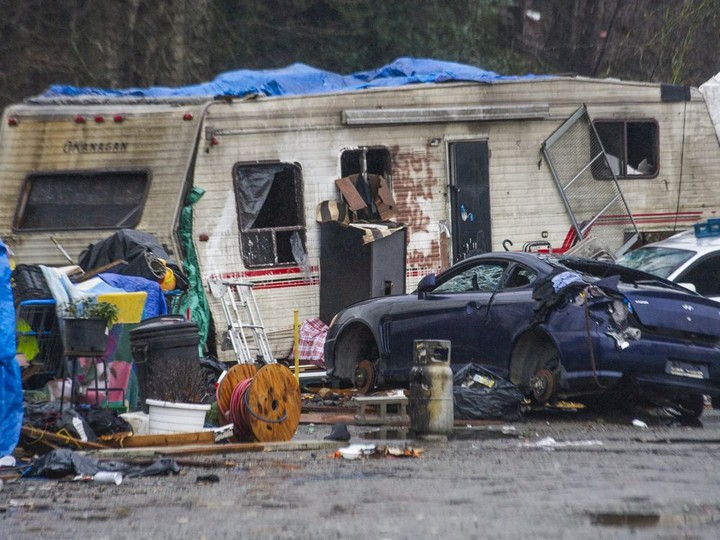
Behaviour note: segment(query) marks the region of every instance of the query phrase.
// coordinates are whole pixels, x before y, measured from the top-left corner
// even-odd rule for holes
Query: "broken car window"
[[[513,270],[511,275],[506,284],[506,288],[513,288],[526,286],[534,282],[538,275],[533,271],[527,268],[520,266],[516,266]]]
[[[242,248],[243,259],[247,267],[261,267],[298,264],[293,253],[293,243],[297,244],[297,237],[293,242],[293,235],[299,236],[303,247],[305,240],[305,228],[303,206],[301,168],[295,164],[272,163],[268,164],[236,165],[234,172],[234,183]],[[299,251],[296,244],[295,251]]]
[[[639,270],[664,278],[666,278],[693,256],[696,252],[680,249],[650,246],[646,246],[627,253],[616,262],[620,265]]]
[[[112,229],[131,228],[139,224],[150,182],[150,174],[146,171],[95,171],[93,172],[60,172],[31,174],[25,179],[14,221],[14,229],[18,231]]]
[[[485,263],[472,266],[451,277],[442,283],[433,290],[434,293],[443,292],[469,292],[473,291],[486,292],[493,292],[497,289],[503,274],[505,268],[505,264],[491,263]]]

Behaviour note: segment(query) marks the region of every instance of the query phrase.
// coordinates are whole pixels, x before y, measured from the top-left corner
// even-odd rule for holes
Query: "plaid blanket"
[[[312,318],[303,322],[299,332],[299,357],[301,362],[314,364],[324,369],[324,352],[323,350],[328,328],[319,318]],[[287,359],[294,360],[294,348]]]

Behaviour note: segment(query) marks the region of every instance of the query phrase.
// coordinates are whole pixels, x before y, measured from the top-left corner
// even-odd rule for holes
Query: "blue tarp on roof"
[[[490,83],[501,80],[541,78],[535,75],[515,76],[505,76],[477,67],[451,62],[428,59],[400,58],[378,69],[342,75],[298,63],[283,68],[264,70],[238,70],[222,73],[211,81],[190,86],[110,89],[53,85],[42,94],[42,98],[93,96],[97,97],[150,98],[168,98],[213,97],[217,96],[238,97],[254,94],[272,96],[313,94],[357,90],[376,87],[389,87],[413,84],[469,81],[473,82]]]

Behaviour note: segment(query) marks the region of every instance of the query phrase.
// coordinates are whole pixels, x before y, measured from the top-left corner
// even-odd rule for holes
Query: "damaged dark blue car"
[[[441,274],[425,276],[413,294],[377,298],[356,304],[340,312],[330,325],[324,351],[328,374],[367,392],[374,388],[407,383],[413,360],[414,339],[450,340],[453,369],[469,363],[477,363],[515,384],[527,396],[541,405],[563,399],[580,400],[617,391],[674,409],[687,416],[699,416],[704,408],[704,396],[717,397],[720,393],[720,304],[695,294],[682,287],[649,274],[600,261],[542,254],[505,252],[484,254],[463,260]]]

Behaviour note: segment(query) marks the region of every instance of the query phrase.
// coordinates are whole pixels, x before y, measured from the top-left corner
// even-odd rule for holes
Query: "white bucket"
[[[205,416],[211,406],[207,404],[176,403],[150,399],[146,399],[146,403],[149,407],[149,434],[159,434],[189,432],[197,432],[203,429]]]

